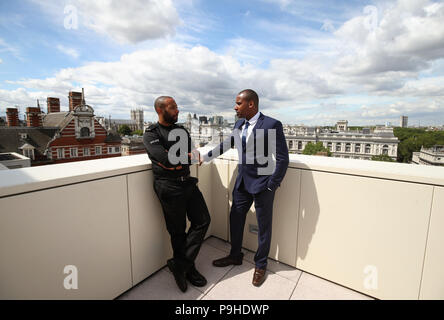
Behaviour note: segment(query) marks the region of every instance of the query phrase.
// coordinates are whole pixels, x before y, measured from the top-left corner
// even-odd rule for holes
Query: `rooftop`
[[[229,212],[231,204],[231,191],[236,177],[237,167],[236,151],[232,150],[209,164],[191,167],[192,175],[199,178],[199,187],[207,203],[212,221],[197,261],[197,268],[210,280],[205,288],[190,287],[186,294],[180,292],[165,265],[172,255],[170,242],[159,202],[152,188],[153,178],[151,165],[146,154],[88,161],[87,166],[82,162],[0,171],[0,299],[306,299],[444,299],[444,259],[442,248],[444,241],[444,171],[438,167],[296,155],[290,155],[290,163],[285,178],[276,193],[273,215],[273,234],[269,258],[268,279],[260,288],[252,287],[253,253],[257,247],[255,207],[250,208],[245,227],[243,247],[245,251],[244,263],[240,266],[215,269],[210,262],[227,254],[229,237]],[[78,289],[72,291],[64,285],[65,266],[75,266],[78,271]]]
[[[187,292],[183,293],[178,289],[172,274],[166,266],[161,269],[131,289],[116,298],[120,300],[242,300],[246,299],[251,300],[369,300],[373,298],[303,271],[271,259],[268,260],[267,277],[263,285],[255,288],[251,283],[254,270],[254,252],[244,249],[244,259],[242,265],[219,268],[212,266],[212,261],[227,255],[231,249],[229,243],[215,237],[209,237],[203,244],[196,260],[196,268],[207,278],[208,284],[203,287],[195,287],[189,284]]]

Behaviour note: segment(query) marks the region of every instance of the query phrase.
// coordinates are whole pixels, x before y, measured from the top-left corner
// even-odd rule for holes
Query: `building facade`
[[[421,152],[414,152],[412,158],[412,163],[414,164],[429,165],[440,166],[444,166],[444,146],[440,145],[436,145],[430,148],[426,148],[422,147],[420,151]]]
[[[376,128],[372,133],[368,128],[364,129],[360,132],[340,131],[335,131],[309,127],[300,127],[292,128],[287,125],[284,131],[288,148],[290,153],[302,154],[305,147],[309,142],[315,143],[322,142],[324,146],[331,151],[333,157],[356,159],[370,160],[372,156],[381,155],[387,155],[395,161],[397,157],[397,148],[400,141],[393,135],[393,128],[387,127],[382,127]],[[337,125],[337,129],[347,130],[347,125],[346,121],[340,121]]]
[[[144,124],[144,112],[142,108],[137,109],[131,110],[131,120],[135,121],[137,126],[137,129],[135,130],[143,130]]]
[[[32,166],[94,159],[121,156],[121,138],[117,135],[107,132],[103,126],[95,119],[93,108],[85,103],[83,92],[69,92],[70,112],[59,112],[60,108],[56,98],[48,98],[48,113],[44,115],[39,106],[35,108],[27,108],[27,127],[18,126],[18,110],[13,108],[7,108],[8,127],[0,128],[0,152],[16,152],[30,158]],[[78,98],[80,93],[80,101]]]
[[[405,128],[409,127],[408,126],[408,116],[401,116],[400,119],[400,127]]]

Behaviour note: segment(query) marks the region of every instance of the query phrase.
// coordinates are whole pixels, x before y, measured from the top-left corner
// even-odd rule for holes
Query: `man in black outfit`
[[[198,151],[191,152],[191,137],[185,128],[176,124],[179,112],[175,101],[172,97],[162,96],[155,100],[154,106],[158,116],[158,122],[145,130],[143,141],[148,155],[151,160],[154,177],[154,189],[160,201],[162,207],[167,229],[171,237],[171,242],[173,250],[173,258],[166,263],[174,276],[178,286],[184,293],[187,289],[187,279],[195,286],[205,286],[208,280],[196,270],[194,263],[210,223],[210,216],[204,199],[197,185],[198,179],[190,176],[189,167],[192,159],[199,161]],[[192,224],[186,234],[186,216]],[[174,141],[169,141],[169,135],[175,137]]]

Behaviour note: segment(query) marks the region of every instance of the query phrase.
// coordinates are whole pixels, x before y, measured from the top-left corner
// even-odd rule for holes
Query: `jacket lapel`
[[[264,116],[261,112],[260,115],[256,123],[256,124],[253,129],[252,135],[251,134],[248,140],[250,140],[251,136],[252,136],[253,136],[255,140],[256,138],[256,129],[261,129],[262,127],[263,122],[264,118]]]

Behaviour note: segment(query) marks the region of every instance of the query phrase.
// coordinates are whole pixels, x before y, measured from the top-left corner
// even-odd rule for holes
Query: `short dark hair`
[[[239,92],[238,96],[239,95],[243,94],[244,95],[244,99],[248,100],[246,101],[250,101],[252,100],[257,108],[259,107],[259,99],[258,95],[254,90],[250,89],[246,89]]]
[[[156,99],[154,103],[154,108],[157,109],[162,109],[164,108],[166,104],[165,101],[168,99],[173,99],[172,97],[168,96],[161,96],[157,98]]]

